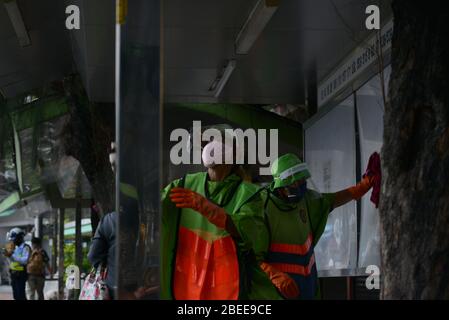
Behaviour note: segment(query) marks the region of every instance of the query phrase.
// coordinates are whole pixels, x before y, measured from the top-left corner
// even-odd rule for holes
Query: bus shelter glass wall
[[[361,168],[364,170],[370,156],[374,152],[380,152],[382,147],[383,139],[383,130],[384,100],[382,92],[382,84],[380,75],[373,78],[356,92],[360,147],[361,157]],[[368,195],[361,199],[361,206],[359,250],[359,259],[358,266],[362,268],[372,265],[380,266],[380,249],[379,226],[379,220],[378,211],[370,200],[370,196]],[[386,99],[387,97],[389,80],[391,71],[391,67],[387,67],[384,72],[384,84]]]
[[[305,130],[305,153],[306,161],[310,169],[315,188],[321,193],[336,192],[355,184],[356,164],[354,98],[351,96],[327,113]],[[324,232],[316,248],[317,266],[319,271],[331,271],[356,268],[357,259],[357,215],[355,202],[351,202],[332,211],[330,215]]]
[[[1,124],[0,129],[0,214],[4,211],[5,205],[2,205],[3,201],[5,200],[18,190],[18,185],[14,152],[14,143],[12,126],[7,115],[0,115],[0,120]]]
[[[159,238],[160,170],[159,165],[160,143],[160,84],[160,2],[155,0],[128,1],[126,21],[121,26],[121,38],[120,49],[121,53],[120,80],[121,91],[119,120],[119,181],[118,185],[120,209],[119,214],[119,241],[117,274],[118,284],[118,299],[136,298],[147,299],[157,298],[159,251]]]

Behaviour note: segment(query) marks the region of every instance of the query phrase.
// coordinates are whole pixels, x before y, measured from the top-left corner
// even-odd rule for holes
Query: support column
[[[42,238],[42,215],[38,215],[40,216],[36,216],[34,220],[34,237],[37,237]]]
[[[81,272],[82,268],[82,262],[83,258],[82,247],[82,234],[81,230],[82,210],[81,200],[82,196],[82,180],[81,169],[78,169],[77,175],[76,198],[75,224],[75,263],[78,267]]]
[[[75,263],[79,270],[79,274],[83,273],[82,272],[83,253],[82,248],[82,223],[81,225],[82,219],[82,205],[81,201],[82,195],[82,172],[79,168],[77,174],[76,198],[75,221]],[[81,284],[81,280],[78,276],[78,283],[74,287],[78,289],[73,289],[73,292],[71,292],[71,299],[76,300],[78,299],[80,291],[79,289]]]
[[[161,0],[135,0],[131,1],[117,0],[116,53],[116,146],[118,152],[116,167],[116,191],[117,199],[116,208],[118,217],[117,230],[117,282],[118,288],[116,298],[121,299],[130,297],[139,288],[149,289],[158,285],[159,265],[159,224],[160,217],[159,212],[160,200],[159,195],[161,176],[160,156],[162,103],[163,91],[160,85],[161,67],[160,53],[161,19]],[[158,293],[150,289],[142,299],[158,299]],[[121,186],[126,186],[135,190],[132,195],[121,190]],[[129,48],[139,46],[139,54],[129,54]],[[144,203],[147,210],[140,210]],[[144,16],[140,12],[149,13]],[[125,23],[125,20],[133,23]],[[132,108],[126,107],[132,104]]]
[[[58,279],[59,299],[63,301],[64,295],[64,286],[65,288],[64,279],[64,271],[65,273],[64,266],[64,219],[65,209],[60,207],[59,212],[59,226],[58,230],[59,234],[58,241],[58,251],[59,255],[58,256]]]
[[[54,220],[52,232],[52,252],[53,250],[52,257],[51,265],[52,267],[52,271],[53,275],[56,272],[57,268],[58,247],[58,241],[57,243],[58,233],[58,220],[59,222],[58,215],[59,214],[58,210],[54,210]]]
[[[81,275],[82,272],[82,263],[83,259],[82,244],[81,222],[82,216],[82,210],[81,203],[78,197],[77,205],[76,203],[75,222],[75,263],[78,267]],[[79,289],[74,289],[73,298],[75,301],[79,295]],[[80,277],[79,279],[78,288],[80,287]]]

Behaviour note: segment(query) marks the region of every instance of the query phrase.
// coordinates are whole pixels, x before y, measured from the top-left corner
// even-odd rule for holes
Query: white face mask
[[[202,152],[202,159],[203,163],[206,168],[211,168],[218,164],[233,164],[233,149],[232,147],[217,141],[210,141],[204,148]],[[224,151],[224,156],[222,155]]]

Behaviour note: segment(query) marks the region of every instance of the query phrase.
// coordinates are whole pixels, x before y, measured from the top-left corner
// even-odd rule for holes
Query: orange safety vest
[[[235,300],[239,299],[240,283],[238,254],[234,240],[229,233],[212,225],[208,220],[199,213],[191,209],[182,209],[177,242],[175,266],[173,273],[173,291],[175,300]],[[199,179],[187,174],[184,187],[192,190],[204,196],[206,183],[205,175],[201,175]],[[240,184],[236,184],[236,188],[230,191],[230,201],[223,206],[227,211],[232,212],[235,202],[234,196]],[[183,217],[185,225],[183,225]]]
[[[234,300],[238,299],[239,293],[239,268],[236,249],[233,239],[229,236],[210,242],[203,239],[194,232],[184,227],[180,226],[178,236],[178,246],[176,256],[176,261],[174,275],[174,295],[176,300]]]

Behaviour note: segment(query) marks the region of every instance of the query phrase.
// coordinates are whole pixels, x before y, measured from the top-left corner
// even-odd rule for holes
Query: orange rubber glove
[[[201,195],[191,190],[184,188],[173,188],[170,192],[170,197],[171,201],[175,203],[177,208],[189,208],[194,210],[198,212],[208,219],[208,221],[220,228],[225,229],[228,223],[228,215],[224,209],[218,206],[207,199]]]
[[[364,195],[373,187],[374,183],[374,176],[365,175],[365,177],[356,185],[347,189],[348,192],[350,193],[353,200],[359,200]]]
[[[300,293],[297,285],[295,281],[287,274],[278,270],[271,265],[263,261],[260,265],[261,269],[265,272],[273,284],[284,297],[288,299],[293,299],[298,297]]]

